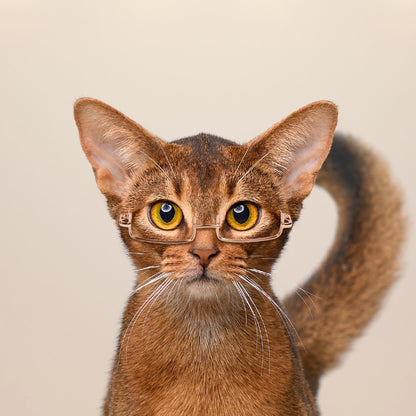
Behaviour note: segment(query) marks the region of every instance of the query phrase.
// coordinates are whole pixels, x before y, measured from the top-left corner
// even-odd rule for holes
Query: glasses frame
[[[133,213],[127,212],[119,215],[118,222],[119,226],[123,228],[127,228],[130,238],[139,242],[170,245],[171,244],[187,244],[192,242],[195,240],[197,231],[204,229],[215,229],[217,238],[220,241],[230,243],[246,243],[263,242],[273,240],[279,238],[282,234],[284,230],[292,227],[293,223],[290,215],[286,213],[280,212],[280,225],[278,233],[272,236],[243,239],[228,238],[220,236],[220,227],[221,225],[220,216],[217,216],[216,220],[216,224],[208,225],[196,225],[196,218],[193,218],[193,231],[191,237],[185,240],[173,240],[169,241],[165,240],[158,240],[142,238],[135,236],[133,233],[132,227]]]

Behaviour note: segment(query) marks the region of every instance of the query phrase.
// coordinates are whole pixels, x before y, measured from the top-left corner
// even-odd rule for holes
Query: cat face
[[[118,210],[132,213],[132,234],[147,241],[136,241],[123,231],[124,240],[132,253],[153,252],[152,261],[161,267],[160,271],[169,275],[171,279],[188,281],[185,287],[197,295],[201,293],[193,289],[205,285],[203,295],[213,294],[206,287],[218,290],[224,282],[235,280],[237,274],[241,274],[249,266],[254,268],[259,261],[271,264],[276,257],[287,235],[280,236],[280,241],[263,242],[261,238],[277,235],[281,224],[281,212],[289,209],[279,193],[278,175],[271,175],[266,166],[257,165],[254,169],[250,156],[243,160],[245,149],[228,141],[206,134],[173,143],[166,146],[166,156],[150,164],[132,180],[131,192]],[[184,242],[193,234],[195,238],[192,242],[177,244],[157,244],[158,241]],[[197,228],[209,226],[213,228]],[[251,242],[257,238],[261,240]]]
[[[203,134],[169,143],[165,143],[120,113],[101,102],[90,99],[80,99],[75,106],[75,115],[83,148],[93,167],[98,186],[107,198],[111,213],[117,220],[121,214],[131,213],[131,233],[124,227],[120,227],[121,234],[136,265],[145,277],[162,277],[181,284],[183,289],[198,297],[217,296],[240,279],[249,278],[250,272],[257,278],[268,278],[272,263],[278,256],[287,236],[288,229],[281,229],[282,213],[292,216],[296,221],[303,198],[309,194],[318,171],[329,151],[337,118],[336,106],[327,102],[317,102],[301,109],[244,146],[214,136]],[[266,241],[268,237],[277,235],[280,229],[280,238]]]

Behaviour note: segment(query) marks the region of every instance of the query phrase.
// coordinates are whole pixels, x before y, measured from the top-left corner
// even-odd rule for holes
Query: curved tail
[[[337,359],[360,333],[378,309],[382,299],[390,286],[396,279],[398,268],[398,258],[404,233],[404,218],[402,213],[400,192],[391,180],[386,167],[372,152],[352,138],[335,135],[334,141],[331,151],[318,176],[317,183],[327,189],[338,205],[339,223],[335,243],[323,264],[302,287],[308,293],[312,294],[315,306],[312,318],[303,300],[294,293],[283,301],[290,317],[293,321],[305,348],[300,348],[306,374],[314,390],[317,390],[319,376],[337,363]]]

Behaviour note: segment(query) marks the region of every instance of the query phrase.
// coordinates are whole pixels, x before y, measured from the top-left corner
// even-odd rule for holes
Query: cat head
[[[123,239],[137,267],[145,271],[155,269],[169,279],[193,282],[198,286],[204,285],[203,296],[210,291],[206,288],[228,283],[255,270],[268,274],[273,262],[278,256],[287,238],[291,222],[297,220],[303,199],[311,192],[316,176],[330,149],[337,120],[337,110],[334,104],[324,101],[313,103],[297,111],[248,143],[241,145],[210,135],[202,134],[168,143],[163,141],[113,108],[97,100],[84,97],[75,103],[75,119],[79,130],[82,147],[93,168],[98,187],[107,199],[111,214],[117,221]]]

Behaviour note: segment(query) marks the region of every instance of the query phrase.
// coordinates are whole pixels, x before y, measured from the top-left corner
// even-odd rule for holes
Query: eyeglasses
[[[252,228],[248,231],[234,231],[227,234],[222,230],[220,217],[217,216],[215,224],[207,225],[197,225],[195,217],[192,222],[192,227],[180,227],[174,230],[157,230],[164,234],[162,239],[159,234],[152,237],[139,237],[136,229],[133,223],[133,213],[128,212],[120,214],[118,221],[119,226],[128,229],[129,236],[136,241],[157,244],[184,244],[193,242],[195,240],[197,231],[205,229],[215,229],[218,240],[223,242],[232,243],[248,243],[269,241],[279,238],[282,234],[284,230],[292,227],[292,220],[289,214],[280,212],[280,222],[278,230],[271,235],[253,236]]]

